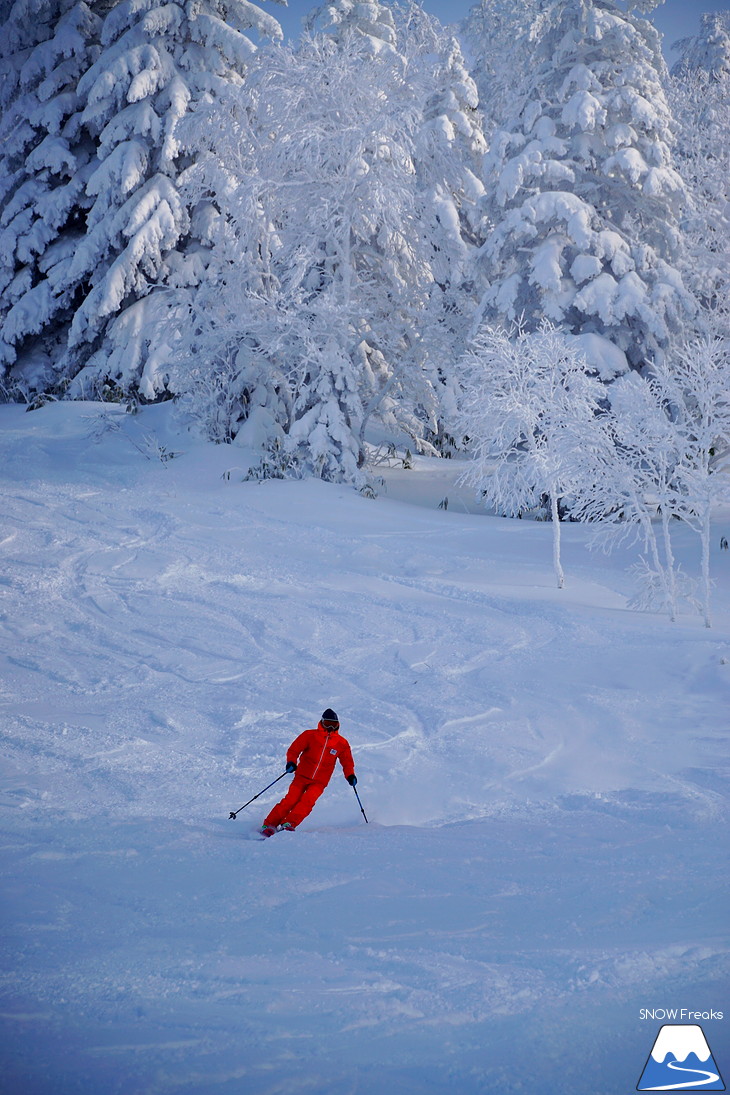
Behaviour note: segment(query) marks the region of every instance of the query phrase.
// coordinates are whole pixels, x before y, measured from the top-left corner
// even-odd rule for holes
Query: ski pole
[[[236,819],[237,814],[244,809],[282,778],[289,773],[285,771],[257,794],[255,795],[236,811],[230,812],[229,819]]]
[[[355,794],[362,813],[366,823],[369,823],[360,799],[359,795],[355,786],[353,784],[353,790]]]

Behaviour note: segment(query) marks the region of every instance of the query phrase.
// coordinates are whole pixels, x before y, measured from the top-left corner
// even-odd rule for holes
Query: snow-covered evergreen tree
[[[485,191],[481,180],[482,160],[486,147],[476,85],[468,72],[459,43],[415,2],[397,10],[398,44],[406,66],[406,78],[418,109],[414,138],[414,158],[422,224],[433,281],[426,323],[429,351],[443,381],[441,397],[445,417],[450,417],[455,407],[457,376],[452,363],[460,356],[467,341],[479,295],[475,255],[484,238],[482,204]]]
[[[457,43],[415,4],[399,10],[397,26],[385,5],[329,5],[314,14],[327,31],[305,37],[296,49],[268,50],[240,95],[233,92],[210,107],[199,107],[183,128],[198,161],[185,175],[191,203],[211,193],[231,217],[218,223],[212,276],[194,294],[173,384],[188,391],[215,435],[254,445],[273,444],[287,463],[295,452],[302,467],[331,478],[361,479],[367,427],[374,417],[417,447],[440,443],[442,412],[454,403],[452,364],[461,351],[478,298],[474,286],[474,258],[480,238],[482,186],[477,177],[484,148],[475,86],[468,75]],[[228,381],[236,395],[208,400],[200,383],[206,366]],[[385,27],[384,48],[374,48],[370,39],[375,26]]]
[[[702,15],[700,35],[680,41],[681,58],[673,70],[673,78],[670,88],[672,106],[677,124],[677,164],[690,193],[691,203],[684,224],[688,256],[688,279],[699,299],[712,307],[726,298],[730,277],[730,11]]]
[[[196,284],[205,271],[210,207],[191,211],[179,195],[178,174],[189,162],[179,139],[179,124],[196,102],[217,94],[229,84],[240,84],[257,48],[246,34],[250,30],[276,39],[282,35],[277,21],[247,0],[201,0],[193,5],[177,0],[121,0],[106,17],[102,33],[103,53],[79,83],[79,94],[85,97],[84,123],[98,143],[98,161],[86,184],[93,201],[87,217],[86,234],[73,259],[71,276],[89,280],[90,290],[73,317],[68,349],[74,373],[79,362],[86,366],[74,385],[79,394],[93,380],[109,378],[124,388],[137,383],[143,395],[150,398],[165,387],[164,357],[155,352],[154,342],[175,314],[176,295],[169,290]]]
[[[673,45],[679,53],[679,58],[672,70],[672,75],[681,76],[688,72],[700,71],[715,79],[723,79],[730,78],[730,10],[702,14],[700,18],[700,30],[698,34],[680,40]]]
[[[389,5],[378,0],[327,0],[323,4],[313,10],[307,18],[305,25],[310,32],[328,32],[340,41],[350,33],[362,40],[362,45],[375,55],[385,50],[396,50],[396,31],[393,13]]]
[[[448,235],[452,242],[445,249],[453,252],[457,264],[463,263],[465,245],[480,243],[483,216],[479,207],[485,191],[481,179],[481,161],[487,147],[484,135],[477,88],[468,70],[458,41],[433,17],[412,0],[407,6],[398,10],[399,48],[405,64],[405,78],[417,109],[414,158],[418,176],[435,220],[429,230],[436,247],[438,235]],[[434,272],[438,281],[447,281],[447,271],[435,259]],[[448,256],[443,254],[443,262],[448,263]]]
[[[0,31],[0,376],[12,373],[13,384],[24,394],[53,387],[60,376],[56,365],[64,347],[73,312],[84,292],[83,281],[69,274],[73,256],[84,235],[86,213],[90,205],[85,189],[94,165],[95,147],[82,123],[83,101],[77,90],[78,82],[98,56],[101,21],[94,5],[79,0],[15,0]]]
[[[331,478],[357,479],[364,459],[365,425],[374,413],[409,433],[417,444],[434,428],[438,402],[435,374],[424,354],[420,324],[432,283],[413,159],[414,108],[403,74],[403,61],[392,49],[374,54],[361,37],[350,31],[343,36],[315,35],[304,39],[298,48],[269,50],[239,98],[229,97],[225,122],[201,114],[197,138],[204,143],[215,132],[215,146],[186,177],[193,195],[212,193],[230,208],[231,225],[223,226],[216,249],[216,279],[195,295],[189,341],[183,346],[178,384],[195,361],[216,359],[219,345],[239,342],[233,381],[240,389],[239,441],[262,443],[262,426],[278,444],[282,436],[307,469]]]
[[[534,45],[532,85],[510,124],[494,135],[487,161],[488,214],[492,227],[482,252],[489,286],[481,304],[482,319],[491,324],[520,321],[534,330],[545,317],[569,331],[607,340],[623,353],[630,367],[639,368],[662,355],[693,313],[694,301],[683,284],[679,268],[681,241],[678,220],[686,192],[671,159],[672,134],[669,109],[663,86],[664,68],[658,34],[648,22],[621,9],[613,0],[560,0],[549,11]],[[622,368],[610,367],[604,379]]]
[[[461,27],[462,36],[472,57],[471,72],[477,86],[481,108],[484,114],[488,136],[497,127],[504,126],[513,115],[515,102],[519,100],[529,86],[530,74],[533,68],[534,38],[539,35],[541,23],[544,19],[544,6],[540,0],[480,0],[470,10]]]
[[[198,282],[203,275],[212,210],[205,205],[189,210],[180,196],[176,178],[190,160],[179,139],[179,123],[198,101],[213,97],[229,84],[239,84],[257,48],[246,33],[252,29],[260,36],[281,37],[277,21],[248,0],[169,0],[102,0],[90,5],[69,0],[16,1],[3,39],[6,58],[2,80],[4,101],[13,104],[3,117],[4,142],[1,186],[10,199],[3,213],[3,264],[9,310],[3,315],[1,352],[7,365],[22,354],[13,370],[32,385],[47,384],[52,345],[57,379],[74,377],[70,394],[92,394],[107,380],[126,388],[135,384],[150,399],[165,386],[166,348],[160,336],[177,305],[175,289]],[[39,358],[47,376],[27,364]]]

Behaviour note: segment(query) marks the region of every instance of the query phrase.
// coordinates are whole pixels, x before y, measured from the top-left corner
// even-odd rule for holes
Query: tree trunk
[[[553,529],[553,557],[555,573],[559,589],[564,588],[564,575],[561,563],[560,553],[561,545],[561,525],[559,513],[557,490],[551,489],[550,494],[551,509]]]
[[[644,536],[644,542],[649,547],[657,575],[661,579],[668,605],[671,601],[671,597],[666,569],[662,564],[660,559],[656,537],[652,521],[635,489],[632,493],[634,509],[638,516]]]
[[[665,506],[662,506],[662,522],[665,556],[667,567],[667,582],[669,599],[670,615],[671,622],[676,622],[677,610],[676,581],[676,576],[669,523],[670,518]]]
[[[702,579],[703,585],[704,619],[706,628],[712,627],[710,612],[711,583],[710,574],[710,564],[711,506],[708,500],[705,504],[701,529],[702,557]]]

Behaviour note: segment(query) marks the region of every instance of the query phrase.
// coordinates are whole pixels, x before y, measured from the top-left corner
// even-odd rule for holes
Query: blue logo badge
[[[660,1029],[638,1084],[636,1091],[725,1091],[726,1089],[703,1031],[699,1025],[664,1025]]]

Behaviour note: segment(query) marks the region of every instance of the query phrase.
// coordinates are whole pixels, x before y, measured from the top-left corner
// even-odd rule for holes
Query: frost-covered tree
[[[415,154],[416,169],[432,221],[428,230],[434,242],[445,253],[434,257],[434,273],[439,282],[456,282],[463,279],[468,266],[467,247],[480,242],[483,218],[479,206],[484,194],[484,187],[478,175],[486,145],[477,109],[478,99],[475,85],[468,73],[458,42],[452,38],[443,43],[443,49],[434,66],[422,66],[419,75],[426,90],[422,123],[417,126]],[[441,238],[450,241],[442,245]]]
[[[476,488],[483,500],[505,516],[521,516],[524,512],[539,509],[547,496],[553,532],[553,563],[559,589],[565,584],[561,560],[561,503],[573,494],[583,449],[589,442],[604,393],[603,385],[591,374],[577,339],[544,322],[536,332],[483,328],[474,339],[460,363],[462,394],[457,426],[469,438],[473,461],[462,479]]]
[[[580,458],[575,471],[571,501],[571,515],[592,525],[591,545],[609,551],[619,544],[640,542],[645,555],[637,568],[639,588],[634,604],[639,607],[667,609],[671,620],[676,619],[682,576],[676,564],[672,543],[671,524],[673,513],[673,480],[678,458],[678,435],[652,381],[632,373],[620,378],[611,386],[608,404],[595,419],[588,433],[579,433],[574,440],[580,444]]]
[[[391,50],[375,55],[351,32],[339,41],[328,35],[306,37],[297,48],[269,50],[239,98],[230,95],[225,119],[201,112],[196,138],[203,143],[215,132],[207,158],[186,176],[193,197],[212,193],[231,213],[216,247],[216,277],[195,296],[190,339],[181,350],[183,362],[177,383],[184,385],[185,364],[216,357],[219,344],[238,345],[234,382],[241,387],[239,439],[261,443],[260,426],[282,433],[310,470],[333,477],[357,478],[364,459],[365,428],[374,413],[421,439],[436,410],[435,386],[424,361],[419,322],[432,280],[420,221],[413,155],[413,116],[400,58]],[[328,432],[332,453],[323,454],[320,443]]]
[[[489,323],[521,322],[534,329],[544,317],[572,332],[588,334],[612,343],[635,369],[661,357],[693,313],[694,301],[684,287],[679,269],[681,242],[678,219],[686,193],[671,160],[672,129],[663,80],[665,73],[658,34],[647,21],[622,10],[614,0],[559,0],[546,14],[535,42],[531,86],[510,124],[494,134],[487,162],[488,215],[493,226],[481,253],[489,285],[482,302],[482,317]]]
[[[527,90],[533,65],[534,43],[545,17],[542,0],[480,0],[470,10],[461,27],[462,36],[467,45],[472,58],[471,73],[475,80],[489,135],[497,127],[504,126],[513,116],[515,103]]]
[[[662,601],[674,621],[682,594],[693,596],[692,585],[676,564],[672,541],[672,524],[679,518],[699,536],[701,548],[701,598],[706,626],[710,626],[710,535],[712,515],[717,506],[730,502],[730,488],[724,466],[730,446],[730,357],[727,336],[712,333],[684,344],[669,358],[655,367],[644,379],[630,373],[612,385],[608,405],[594,421],[589,431],[577,434],[580,447],[570,511],[576,518],[594,523],[595,541],[607,548],[638,537],[649,557],[639,568],[644,589],[638,603],[650,606]]]
[[[59,377],[57,360],[62,355],[71,319],[85,289],[82,280],[69,275],[75,250],[83,239],[86,214],[91,204],[85,189],[94,165],[95,147],[82,123],[83,100],[77,91],[79,80],[99,55],[100,6],[80,0],[15,0],[0,31],[0,376],[12,374],[12,384],[25,394],[54,386]]]
[[[458,379],[452,363],[463,351],[480,295],[476,262],[477,250],[484,238],[484,220],[481,208],[484,192],[481,176],[482,159],[486,148],[476,86],[468,71],[458,42],[415,2],[397,10],[398,45],[404,60],[407,84],[419,110],[415,122],[413,155],[422,229],[425,235],[432,282],[425,322],[430,355],[437,364],[442,381],[441,401],[446,418],[452,413]]]
[[[177,175],[190,163],[179,137],[179,125],[196,102],[218,95],[230,84],[239,85],[257,49],[247,31],[274,38],[282,36],[277,20],[246,0],[200,0],[192,5],[179,0],[121,0],[106,17],[102,32],[103,53],[79,83],[79,94],[87,99],[83,121],[98,143],[97,162],[85,188],[94,201],[87,216],[85,236],[74,257],[71,275],[89,280],[90,289],[74,316],[68,350],[73,364],[86,363],[75,384],[79,393],[93,379],[109,378],[124,388],[136,384],[148,399],[164,388],[167,381],[152,343],[177,302],[171,289],[197,284],[205,271],[211,207],[189,208],[180,196]]]
[[[212,210],[206,206],[187,208],[180,196],[176,178],[190,160],[178,137],[178,125],[196,102],[213,97],[229,84],[240,84],[256,48],[246,32],[252,29],[260,36],[280,37],[279,23],[248,0],[200,0],[192,5],[180,0],[108,0],[88,5],[61,0],[17,1],[11,13],[3,94],[15,97],[14,112],[2,122],[8,132],[4,189],[13,197],[4,221],[14,272],[8,297],[13,306],[3,322],[5,360],[52,342],[57,356],[56,377],[74,378],[70,394],[91,394],[106,380],[127,387],[135,384],[150,399],[166,384],[158,333],[168,322],[173,289],[196,283],[203,275]],[[40,12],[42,25],[34,30],[39,46],[20,68],[17,57],[27,48],[23,18],[32,23]],[[24,360],[16,370],[30,376]],[[61,354],[59,332],[67,336]]]
[[[393,13],[389,5],[378,0],[327,0],[323,4],[313,10],[307,18],[305,23],[307,30],[314,33],[327,32],[337,39],[342,40],[351,34],[361,40],[361,45],[373,54],[396,49],[396,31]]]
[[[700,18],[700,30],[697,35],[684,38],[675,43],[674,48],[679,52],[679,58],[672,71],[673,76],[681,76],[688,72],[700,71],[717,80],[722,80],[730,77],[730,10],[702,14]]]
[[[677,164],[689,191],[691,201],[683,226],[687,244],[688,280],[699,299],[712,307],[726,298],[730,281],[730,11],[702,16],[700,35],[677,43],[681,51],[680,60],[674,68],[670,87],[671,101],[677,125]]]
[[[684,345],[671,361],[658,368],[654,378],[658,400],[666,408],[678,437],[678,458],[673,479],[672,512],[691,527],[701,540],[701,582],[704,619],[707,627],[711,626],[710,600],[711,596],[710,556],[711,518],[718,505],[730,503],[730,483],[725,465],[730,447],[730,340],[727,336],[727,326],[725,322],[720,329],[723,333],[712,331]]]

